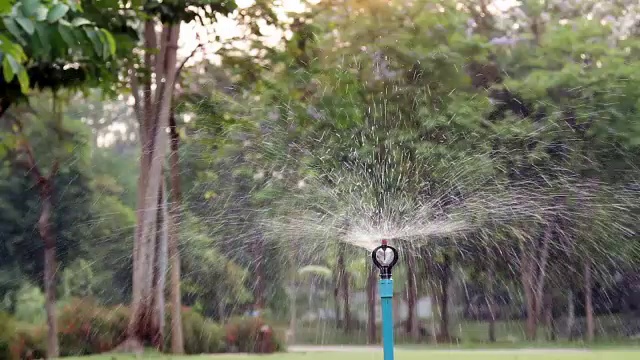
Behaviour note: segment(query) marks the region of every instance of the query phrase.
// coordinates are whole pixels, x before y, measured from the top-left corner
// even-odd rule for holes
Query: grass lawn
[[[512,351],[506,350],[502,351],[480,350],[447,351],[429,350],[398,350],[395,357],[399,360],[636,360],[640,359],[640,350],[578,351],[545,351],[533,352],[525,350],[521,351]],[[340,352],[293,353],[269,355],[220,355],[180,356],[160,355],[143,355],[137,359],[162,360],[252,360],[267,359],[298,360],[382,360],[382,352],[363,351],[361,352]],[[65,358],[69,360],[135,360],[135,355],[102,355],[78,358]]]

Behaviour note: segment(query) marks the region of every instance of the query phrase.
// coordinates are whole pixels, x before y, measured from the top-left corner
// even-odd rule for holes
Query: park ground
[[[433,350],[404,349],[396,351],[395,358],[399,360],[635,360],[640,359],[640,349],[601,350],[557,349],[484,350]],[[300,360],[375,360],[383,359],[381,350],[365,349],[354,347],[349,349],[345,348],[340,351],[320,351],[316,348],[306,352],[299,351],[269,355],[255,355],[237,354],[186,356],[180,356],[147,354],[138,356],[132,355],[121,355],[113,354],[73,358],[66,358],[70,360],[129,360],[138,359],[161,360],[250,360],[267,359]],[[326,350],[338,350],[328,348]]]

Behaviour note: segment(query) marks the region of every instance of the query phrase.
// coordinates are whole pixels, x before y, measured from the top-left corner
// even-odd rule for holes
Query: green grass
[[[406,350],[398,350],[395,357],[398,360],[635,360],[640,359],[640,351],[624,350],[597,351],[561,353],[548,352],[544,353],[511,352],[491,351],[462,351],[456,352],[425,350],[416,351]],[[145,355],[139,358],[129,355],[105,355],[77,358],[67,358],[67,360],[132,360],[137,359],[160,360],[194,360],[198,359],[225,360],[257,360],[262,359],[303,360],[382,360],[382,352],[353,352],[351,353],[297,353],[266,355],[207,355],[193,356]]]
[[[544,341],[547,331],[543,325],[538,328],[538,338],[544,340],[539,343],[525,343],[525,325],[523,320],[496,321],[496,344],[487,344],[489,323],[481,321],[471,321],[453,322],[450,327],[451,335],[460,340],[459,347],[488,347],[499,348],[530,347],[581,347],[585,346],[580,340],[570,342],[566,339],[559,339],[555,342]],[[366,328],[354,328],[350,335],[345,335],[343,331],[335,328],[333,324],[322,322],[299,323],[296,329],[296,344],[321,345],[362,345],[367,344],[367,333]],[[611,344],[616,345],[634,342],[627,337],[615,333],[603,334],[603,329],[621,329],[621,318],[617,315],[599,316],[595,318],[597,335],[597,341],[604,344]],[[396,344],[410,344],[414,342],[400,331],[396,331]],[[284,333],[289,324],[283,324],[276,327]],[[588,347],[598,347],[600,344],[593,344]],[[563,323],[559,321],[558,326],[562,327]]]

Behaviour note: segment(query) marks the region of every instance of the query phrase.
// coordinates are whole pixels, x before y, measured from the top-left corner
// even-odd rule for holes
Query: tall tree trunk
[[[376,268],[372,266],[369,270],[366,287],[367,289],[367,301],[368,319],[367,323],[368,337],[368,343],[373,344],[377,342],[376,307],[376,293],[377,273]]]
[[[415,258],[410,254],[408,254],[406,259],[407,269],[407,275],[408,279],[407,284],[407,304],[408,310],[406,326],[406,331],[413,340],[418,340],[420,335],[418,325],[418,320],[416,312],[417,300],[417,282],[415,268]]]
[[[163,350],[164,344],[164,340],[165,318],[164,314],[165,308],[165,301],[166,277],[168,265],[168,224],[169,216],[167,202],[167,193],[165,184],[163,179],[160,191],[157,208],[158,213],[157,215],[156,230],[155,234],[156,238],[156,242],[153,273],[153,296],[152,301],[154,314],[151,318],[152,329],[158,329],[152,336],[152,344],[156,349]]]
[[[333,287],[334,307],[335,319],[337,328],[342,328],[342,318],[340,302],[340,280],[339,282],[340,276],[336,269],[333,273],[333,281],[334,289]]]
[[[291,286],[290,301],[290,315],[289,332],[288,343],[295,343],[296,339],[297,319],[297,285],[295,279],[291,283],[290,288]]]
[[[569,340],[573,340],[573,332],[575,321],[575,304],[574,293],[572,289],[569,289],[567,296],[567,304],[568,302],[567,311],[567,320],[566,329]]]
[[[520,269],[521,273],[521,280],[524,292],[524,297],[526,309],[526,319],[525,332],[527,340],[532,341],[536,339],[537,329],[537,321],[535,299],[533,288],[534,277],[532,265],[531,266],[532,260],[529,254],[523,253],[521,257]]]
[[[547,332],[547,341],[556,341],[556,336],[554,320],[553,309],[554,304],[553,303],[553,298],[552,293],[550,288],[546,293],[544,297],[544,313],[545,325]]]
[[[52,202],[53,192],[53,184],[51,178],[39,178],[39,187],[41,206],[41,211],[38,226],[39,235],[44,243],[44,278],[45,300],[45,306],[48,330],[47,335],[47,359],[54,359],[59,357],[59,348],[56,309],[56,272],[57,268],[56,261],[56,241],[52,226],[52,216],[53,206]]]
[[[133,255],[133,285],[131,311],[127,332],[127,341],[120,345],[120,350],[139,351],[145,345],[150,344],[157,348],[162,348],[162,325],[164,321],[164,280],[167,263],[167,243],[166,216],[162,216],[162,211],[166,211],[166,191],[163,191],[163,166],[167,147],[166,130],[169,125],[176,71],[176,55],[180,24],[164,24],[161,38],[159,55],[153,56],[150,50],[144,55],[147,68],[156,73],[156,86],[155,97],[151,96],[150,76],[144,84],[143,98],[144,109],[140,109],[140,104],[136,104],[136,113],[140,122],[141,144],[142,148],[138,196],[137,220]],[[156,41],[155,22],[149,19],[145,24],[145,48],[154,50]],[[131,86],[135,86],[136,82],[132,79]]]
[[[171,307],[172,311],[171,318],[171,351],[175,354],[184,354],[184,343],[182,327],[181,310],[181,291],[180,287],[181,271],[181,265],[179,247],[179,230],[181,222],[181,216],[182,196],[180,182],[179,153],[179,147],[180,137],[178,131],[174,113],[172,112],[169,119],[170,139],[170,153],[169,158],[170,170],[171,198],[169,224],[169,239],[170,279],[171,288],[170,289]]]
[[[342,293],[343,301],[343,324],[345,333],[349,333],[351,330],[351,324],[350,299],[349,273],[347,271],[345,263],[345,245],[341,242],[338,246],[338,258],[337,262],[338,274],[340,286],[340,292]]]
[[[487,276],[486,292],[485,296],[490,316],[489,320],[489,324],[488,333],[489,342],[496,342],[496,326],[497,308],[495,302],[495,264],[493,258],[489,258],[488,261],[490,262],[488,271]]]
[[[450,273],[451,261],[449,255],[445,253],[443,264],[441,265],[440,280],[439,278],[440,286],[440,291],[441,295],[440,300],[440,326],[439,333],[443,340],[448,341],[450,340],[449,325],[449,313],[448,309],[449,301],[449,293]]]
[[[593,307],[592,284],[592,267],[589,259],[584,261],[584,279],[585,307],[587,328],[586,335],[586,342],[593,342],[595,335],[595,331],[594,314]]]
[[[543,306],[543,298],[546,285],[546,273],[551,239],[554,234],[558,219],[554,219],[546,225],[543,233],[537,240],[526,243],[522,245],[520,262],[521,280],[524,291],[527,315],[526,328],[526,336],[528,341],[534,341],[537,336],[537,329]],[[560,199],[555,199],[556,204]]]

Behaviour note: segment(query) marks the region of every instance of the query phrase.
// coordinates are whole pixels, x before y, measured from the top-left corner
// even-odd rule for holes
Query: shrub
[[[89,299],[73,299],[59,309],[58,318],[58,323],[60,350],[62,356],[87,355],[106,352],[111,350],[124,341],[129,317],[129,309],[125,307],[106,308]],[[16,322],[10,316],[0,313],[0,359],[23,359],[27,354],[31,354],[33,358],[44,358],[46,351],[46,326],[38,326],[32,325],[16,328]],[[183,308],[182,317],[185,352],[189,354],[216,353],[225,352],[225,332],[222,327],[204,317],[194,310]],[[170,350],[170,308],[167,313],[165,336],[165,348]]]
[[[255,317],[242,317],[232,319],[226,326],[225,333],[227,348],[230,351],[247,352],[251,353],[284,351],[284,342],[282,334],[277,333],[273,327],[266,323],[263,319]],[[269,327],[271,332],[265,347],[262,346],[264,340],[262,330],[265,325]]]
[[[11,348],[12,359],[18,360],[19,359],[31,358],[40,359],[46,358],[46,338],[47,330],[46,326],[27,325],[20,328],[16,329],[16,336],[13,344]]]
[[[224,333],[223,329],[215,323],[205,318],[197,312],[188,308],[183,308],[182,313],[183,334],[185,351],[186,354],[220,353],[225,351]],[[171,335],[171,326],[170,311],[168,308],[165,335],[165,349],[170,349]]]
[[[0,359],[13,359],[17,360],[25,358],[29,354],[35,358],[44,358],[46,349],[45,345],[44,328],[41,326],[35,326],[31,325],[27,326],[22,325],[9,315],[5,313],[0,313]]]
[[[11,346],[14,342],[16,337],[16,325],[14,319],[10,316],[4,312],[0,312],[0,359],[7,359],[11,358]]]
[[[76,355],[85,355],[99,353],[110,350],[123,341],[128,320],[128,309],[123,307],[110,309],[101,307],[91,300],[83,299],[72,301],[63,308],[58,318],[59,336],[61,355],[65,356]]]

